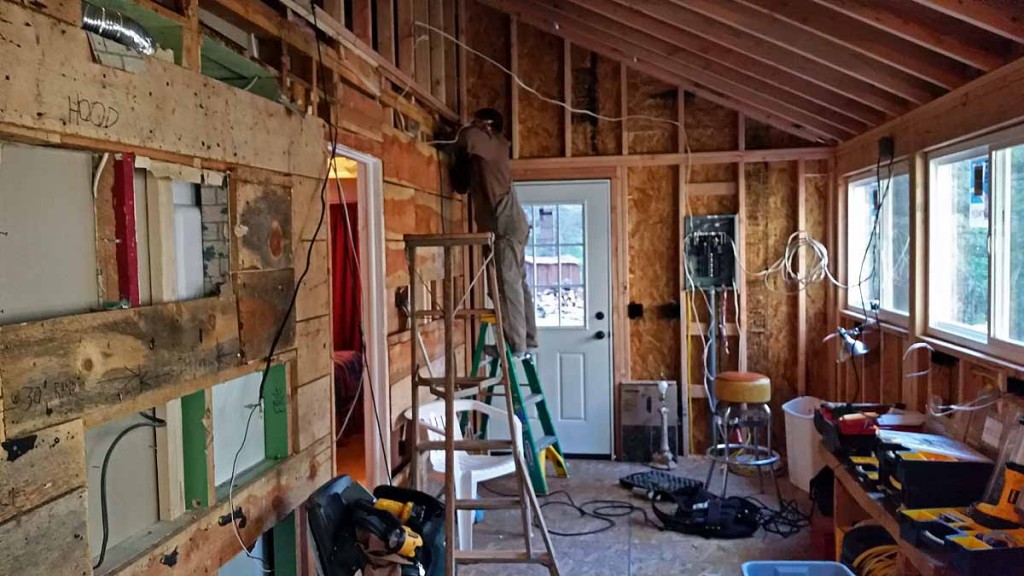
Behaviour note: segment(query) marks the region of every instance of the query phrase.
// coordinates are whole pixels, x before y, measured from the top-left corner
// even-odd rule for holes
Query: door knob
[[[596,332],[595,337],[596,339],[601,340],[605,339],[607,335],[605,331],[601,330],[600,330]]]

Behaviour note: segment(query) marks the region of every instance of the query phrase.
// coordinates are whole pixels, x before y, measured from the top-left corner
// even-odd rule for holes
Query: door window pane
[[[523,210],[532,215],[533,224],[526,252],[526,272],[528,284],[533,292],[538,326],[582,327],[586,324],[586,299],[584,205],[579,203],[554,205],[540,204],[526,205]]]
[[[932,161],[930,240],[931,283],[929,287],[930,321],[932,325],[962,333],[967,336],[984,338],[988,334],[989,286],[989,259],[988,254],[990,189],[989,182],[988,155],[983,152],[974,154],[959,154],[951,158],[939,158]]]

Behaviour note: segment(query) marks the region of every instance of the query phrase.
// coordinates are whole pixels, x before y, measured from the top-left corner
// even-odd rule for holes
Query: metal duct
[[[105,38],[126,46],[146,55],[151,55],[155,53],[155,43],[151,35],[137,22],[117,12],[83,2],[82,15],[83,19],[82,28]]]

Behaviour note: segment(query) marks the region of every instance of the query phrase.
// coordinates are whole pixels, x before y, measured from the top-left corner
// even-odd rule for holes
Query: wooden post
[[[920,341],[927,329],[927,312],[926,287],[928,275],[928,225],[927,221],[928,203],[927,183],[928,175],[928,165],[926,157],[923,153],[916,153],[909,158],[909,184],[911,216],[909,233],[910,259],[909,279],[910,283],[908,333],[908,346]],[[911,406],[916,405],[916,400],[921,397],[920,390],[922,378],[914,378],[903,387],[910,395],[903,397],[903,402]],[[913,372],[924,370],[927,364],[920,353],[914,353]]]
[[[134,167],[135,156],[130,152],[115,156],[114,171],[113,201],[115,224],[115,234],[117,239],[116,254],[118,273],[119,296],[122,301],[126,301],[130,307],[138,307],[140,303],[135,210]]]
[[[797,388],[798,396],[806,395],[807,382],[807,290],[799,290],[797,294]],[[797,230],[806,231],[807,224],[806,211],[806,163],[802,160],[797,160]],[[807,269],[806,250],[801,250],[798,255],[799,274],[805,274]]]
[[[520,155],[519,97],[520,93],[518,84],[513,80],[511,83],[511,121],[512,159],[518,159]],[[510,16],[510,69],[514,76],[518,76],[518,66],[519,62],[518,53],[518,19],[514,16]]]
[[[458,51],[458,109],[462,123],[467,123],[470,111],[468,109],[468,87],[467,83],[468,69],[468,54],[465,46],[459,44]],[[457,0],[458,5],[457,22],[457,37],[461,42],[466,42],[466,0]]]
[[[414,76],[416,65],[415,48],[414,11],[413,0],[396,0],[396,16],[398,23],[397,31],[398,35],[398,65],[400,70],[410,77]]]
[[[681,409],[680,414],[681,433],[679,449],[684,456],[691,455],[691,424],[689,382],[689,344],[690,334],[688,318],[688,298],[691,296],[687,289],[686,259],[685,248],[681,243],[679,252],[678,271],[679,283],[679,301],[684,306],[680,320],[680,340],[681,370],[677,379],[679,400]],[[677,166],[677,236],[681,241],[685,235],[685,219],[689,214],[688,164],[685,160]],[[685,89],[680,86],[677,90],[677,151],[682,152],[686,149],[685,116]]]
[[[428,93],[430,93],[431,79],[431,36],[428,29],[418,25],[417,22],[430,23],[430,15],[429,0],[413,0],[414,11],[410,23],[413,40],[413,50],[415,63],[414,78],[418,85]]]
[[[396,64],[396,57],[395,34],[394,26],[395,22],[394,17],[395,4],[393,0],[375,0],[377,7],[377,37],[378,41],[377,52],[388,62],[392,64]]]
[[[180,0],[180,9],[185,19],[185,23],[182,27],[182,66],[187,69],[198,72],[201,70],[201,48],[202,38],[199,20],[199,0]]]
[[[739,280],[736,287],[739,292],[739,309],[737,313],[737,320],[739,335],[738,369],[745,372],[748,364],[747,343],[748,310],[747,301],[748,290],[747,281],[743,268],[739,267],[737,273]],[[740,262],[746,267],[746,239],[747,209],[745,175],[745,162],[741,160],[737,164],[738,221],[737,242],[737,250]],[[742,112],[737,114],[738,137],[737,146],[739,151],[745,151],[745,116]]]
[[[374,0],[352,0],[353,28],[354,35],[368,46],[372,46],[373,27],[372,12],[370,3]]]
[[[416,315],[418,307],[418,281],[415,273],[417,256],[415,247],[407,247],[406,252],[409,263],[409,327],[411,335],[410,342],[411,349],[412,389],[411,410],[412,416],[408,433],[412,459],[410,463],[410,485],[413,489],[420,490],[422,485],[422,479],[419,473],[419,466],[421,458],[418,448],[420,433],[419,418],[420,392],[417,377],[419,372],[418,359],[418,333],[419,327]],[[429,363],[429,357],[425,360]]]
[[[433,95],[443,102],[447,101],[445,45],[447,41],[440,33],[430,30],[429,37],[430,75],[430,88]],[[445,9],[443,0],[429,0],[429,23],[432,27],[443,30],[445,25]],[[428,29],[418,28],[417,32],[424,32]]]
[[[453,247],[445,245],[443,249],[444,253],[444,268],[443,291],[445,355],[445,447],[446,471],[445,494],[447,520],[445,524],[446,538],[446,576],[455,576],[455,548],[456,518],[455,435],[456,431],[455,390],[456,375],[455,364],[454,329],[455,322],[454,269]],[[503,341],[499,332],[495,334],[499,344]]]
[[[624,62],[619,62],[620,72],[620,118],[621,134],[620,132],[621,141],[620,146],[622,155],[625,156],[629,154],[628,135],[627,131],[628,125],[628,68]]]
[[[835,213],[838,195],[838,184],[836,179],[834,159],[828,159],[826,202],[826,248],[829,254],[835,256],[837,248],[836,238],[838,222]],[[827,326],[829,330],[835,330],[838,324],[838,289],[833,283],[829,282],[826,288],[826,294]],[[826,361],[830,363],[828,393],[828,399],[835,398],[837,393],[837,382],[835,366],[835,346],[826,346]],[[837,272],[836,267],[838,259],[829,263],[834,276]]]
[[[573,101],[572,66],[572,43],[567,39],[563,39],[563,101],[567,105],[563,110],[563,147],[564,157],[572,157],[573,131],[572,115],[569,109],[572,105]]]

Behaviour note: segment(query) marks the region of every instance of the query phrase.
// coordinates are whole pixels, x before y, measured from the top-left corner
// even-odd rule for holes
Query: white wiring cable
[[[933,416],[940,417],[950,415],[959,412],[969,412],[981,410],[988,408],[997,404],[1007,394],[995,389],[992,393],[980,395],[974,400],[965,404],[939,405],[934,406],[929,403],[929,413]]]
[[[930,368],[920,371],[910,373],[906,373],[906,368],[907,360],[911,352],[920,349],[926,349],[930,351],[934,351],[934,348],[926,342],[918,342],[908,347],[902,357],[901,365],[904,378],[912,379],[925,376],[930,373]]]
[[[421,21],[415,21],[414,25],[434,32],[498,68],[511,77],[518,86],[545,102],[558,106],[572,113],[589,116],[599,120],[614,122],[620,122],[632,119],[640,119],[669,124],[682,128],[682,124],[678,121],[646,115],[628,115],[617,117],[605,116],[589,110],[577,109],[566,103],[557,99],[545,96],[532,87],[528,85],[516,74],[511,70],[498,62],[441,29]]]
[[[798,230],[789,236],[785,245],[782,256],[763,270],[753,271],[747,268],[740,256],[738,246],[734,240],[730,240],[737,263],[746,274],[755,278],[761,278],[767,291],[784,294],[795,294],[805,290],[811,286],[826,280],[842,289],[848,289],[853,285],[845,285],[836,279],[829,269],[830,260],[827,248],[819,241],[814,238],[805,230]],[[807,263],[806,270],[800,270],[799,261],[801,252],[809,250],[813,259]],[[769,280],[775,275],[783,285],[796,285],[796,290],[787,290],[774,287]]]

